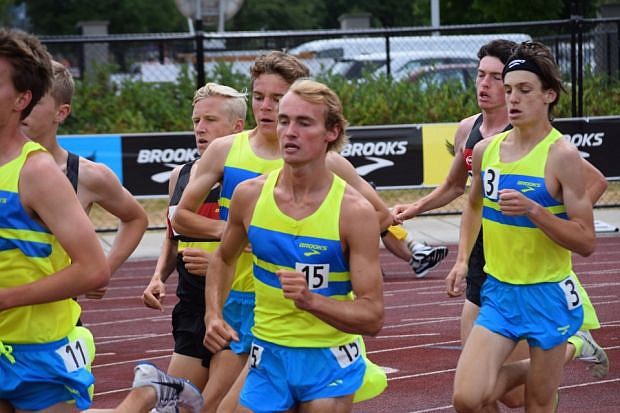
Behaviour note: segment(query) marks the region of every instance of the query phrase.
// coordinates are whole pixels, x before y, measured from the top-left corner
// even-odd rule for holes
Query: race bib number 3
[[[311,290],[327,288],[329,283],[329,264],[314,264],[296,263],[295,270],[304,274],[309,288]]]
[[[496,200],[498,199],[499,184],[500,176],[500,170],[496,168],[489,168],[484,172],[483,185],[484,189],[484,193],[489,199]]]
[[[72,372],[91,364],[90,356],[84,339],[78,338],[77,340],[69,342],[56,350],[56,353],[63,359],[67,372]]]
[[[358,359],[361,355],[360,347],[357,341],[356,341],[343,345],[329,348],[334,356],[335,356],[337,361],[341,368],[346,368]]]
[[[580,296],[577,289],[577,285],[576,281],[573,276],[570,276],[559,283],[559,284],[564,292],[566,298],[567,308],[570,310],[580,307],[582,303]]]

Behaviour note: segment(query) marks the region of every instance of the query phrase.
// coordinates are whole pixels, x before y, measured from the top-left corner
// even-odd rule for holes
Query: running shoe
[[[155,407],[155,411],[161,413],[170,413],[179,412],[178,407],[184,407],[188,409],[193,413],[199,413],[203,404],[203,399],[201,393],[192,383],[187,380],[168,375],[151,363],[142,361],[138,363],[134,369],[134,377],[133,388],[148,386],[154,388],[157,394],[157,403]]]
[[[589,367],[590,373],[597,378],[604,378],[609,373],[609,361],[605,351],[593,338],[589,331],[578,331],[575,335],[581,338],[583,342],[580,354],[576,355],[578,359],[594,363],[593,365]]]
[[[409,242],[408,246],[412,254],[409,264],[416,275],[417,278],[424,278],[428,273],[428,271],[438,265],[448,254],[448,246],[430,246],[425,244]]]

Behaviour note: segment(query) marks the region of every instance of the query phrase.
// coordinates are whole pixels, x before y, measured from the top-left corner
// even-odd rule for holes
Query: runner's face
[[[305,163],[319,158],[325,155],[328,143],[336,139],[338,134],[335,129],[330,131],[325,128],[325,113],[326,109],[323,104],[307,102],[295,93],[288,93],[282,99],[279,106],[277,132],[284,161],[291,164]]]
[[[227,98],[220,96],[210,96],[197,102],[194,106],[192,114],[192,119],[197,149],[201,155],[212,141],[220,137],[226,136],[235,132],[234,128],[235,122],[229,118],[225,105]]]
[[[275,136],[276,132],[278,103],[291,85],[280,76],[275,74],[262,74],[255,79],[253,83],[252,98],[252,110],[259,132],[265,135],[271,135]]]
[[[539,121],[543,117],[548,120],[548,106],[555,98],[555,93],[552,89],[546,90],[542,90],[542,85],[537,75],[531,72],[522,70],[516,70],[507,73],[504,80],[505,95],[508,108],[509,121],[513,126],[517,127]]]
[[[490,56],[485,56],[480,61],[478,69],[476,83],[477,97],[477,101],[480,108],[486,110],[492,109],[506,105],[504,93],[504,88],[502,78],[502,72],[504,65],[498,58]]]

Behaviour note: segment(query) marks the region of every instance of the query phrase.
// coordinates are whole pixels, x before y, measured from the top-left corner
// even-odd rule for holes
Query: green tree
[[[20,0],[26,4],[28,15],[32,25],[32,31],[40,35],[71,34],[77,33],[77,25],[79,21],[96,20],[102,20],[109,21],[109,33],[137,33],[187,31],[187,23],[176,7],[174,0],[159,0],[156,7],[151,0],[113,0],[101,1],[79,0]]]
[[[277,0],[245,0],[239,11],[231,20],[227,26],[233,30],[281,30],[304,29],[316,29],[323,28],[323,23],[325,19],[326,7],[327,0],[309,0],[299,1]]]

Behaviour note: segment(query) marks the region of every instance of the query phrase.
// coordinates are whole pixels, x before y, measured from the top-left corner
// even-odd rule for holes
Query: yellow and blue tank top
[[[262,158],[256,155],[250,146],[249,131],[243,131],[235,136],[225,162],[222,183],[222,187],[219,200],[220,206],[220,218],[227,221],[230,202],[234,191],[238,184],[246,180],[254,178],[279,168],[283,165],[283,159],[277,159],[271,160]],[[232,291],[243,292],[254,292],[254,285],[252,277],[252,257],[251,253],[243,251],[237,262],[235,275],[232,286]]]
[[[0,288],[7,288],[30,283],[52,274],[66,267],[70,262],[68,255],[56,238],[48,229],[30,217],[22,205],[18,190],[19,177],[23,166],[30,154],[37,151],[45,151],[43,147],[34,142],[28,141],[24,145],[19,156],[0,167]],[[66,336],[75,326],[80,314],[80,305],[74,300],[69,298],[48,303],[18,307],[0,311],[0,341],[7,343],[44,343],[58,340]]]
[[[253,268],[256,294],[254,335],[263,340],[288,347],[331,347],[345,344],[354,340],[357,336],[342,332],[306,311],[298,309],[293,301],[284,297],[276,271],[280,269],[296,270],[305,274],[309,286],[313,292],[341,301],[353,299],[353,295],[348,263],[341,245],[339,226],[341,204],[347,183],[334,174],[330,190],[322,203],[314,213],[300,220],[296,220],[284,214],[276,204],[273,193],[280,171],[276,170],[268,175],[256,204],[248,231],[248,237],[252,245],[254,264]]]
[[[568,219],[565,206],[553,198],[548,191],[544,179],[546,162],[551,145],[563,136],[555,128],[527,154],[516,162],[501,162],[500,157],[500,145],[510,132],[504,132],[493,138],[484,152],[481,165],[482,183],[484,196],[482,217],[484,248],[486,261],[485,272],[503,282],[515,284],[530,284],[546,282],[558,282],[572,274],[571,252],[553,241],[526,216],[506,216],[499,211],[497,191],[504,189],[514,189],[536,202],[561,219]]]

